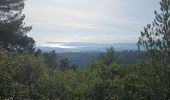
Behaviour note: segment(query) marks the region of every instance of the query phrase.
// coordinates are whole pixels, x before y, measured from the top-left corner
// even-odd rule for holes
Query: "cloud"
[[[24,11],[26,15],[26,23],[33,25],[33,29],[30,34],[36,41],[38,44],[46,42],[50,40],[64,41],[81,41],[102,42],[111,42],[115,41],[120,42],[133,42],[137,40],[137,35],[143,27],[143,26],[152,21],[154,14],[153,15],[154,10],[158,8],[158,0],[102,0],[26,0],[26,7]]]

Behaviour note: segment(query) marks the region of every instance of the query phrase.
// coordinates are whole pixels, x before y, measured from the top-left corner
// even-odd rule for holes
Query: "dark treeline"
[[[139,48],[144,49],[146,59],[142,57],[136,61],[134,60],[137,58],[133,58],[133,62],[124,65],[121,61],[121,57],[117,55],[113,48],[108,48],[106,53],[101,53],[97,58],[88,64],[85,68],[81,69],[76,65],[70,63],[68,59],[62,59],[58,58],[57,54],[53,51],[49,53],[42,53],[41,50],[36,50],[34,40],[26,35],[27,32],[31,30],[31,26],[26,26],[23,21],[25,16],[21,13],[24,8],[24,0],[0,0],[0,99],[3,100],[169,100],[170,98],[170,29],[170,0],[161,0],[160,4],[161,8],[161,12],[159,15],[155,10],[155,18],[152,24],[148,24],[141,33],[138,44]],[[132,59],[125,51],[121,55],[125,56],[128,59]]]
[[[82,68],[86,67],[88,64],[89,63],[93,61],[94,60],[95,60],[100,56],[101,52],[66,52],[64,53],[57,53],[58,57],[61,59],[67,58],[70,62],[70,63],[75,64]],[[134,63],[136,61],[142,60],[146,60],[148,58],[145,53],[144,51],[134,51],[130,50],[132,51],[124,50],[126,51],[115,51],[115,54],[118,58],[120,62],[120,63],[125,65],[127,64]]]

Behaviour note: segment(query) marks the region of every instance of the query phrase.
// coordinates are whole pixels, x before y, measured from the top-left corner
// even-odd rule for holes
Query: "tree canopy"
[[[7,49],[7,50],[11,51],[15,51],[20,52],[24,50],[26,50],[30,52],[34,51],[35,42],[32,38],[27,36],[26,33],[30,31],[32,27],[30,26],[26,26],[24,22],[23,21],[25,17],[25,15],[21,13],[24,8],[24,0],[1,0],[0,3],[0,46]]]
[[[99,58],[89,63],[86,67],[81,69],[76,65],[71,63],[67,58],[63,59],[60,59],[55,51],[47,52],[43,53],[40,49],[33,53],[34,49],[34,40],[25,34],[30,31],[31,27],[25,25],[23,21],[25,17],[22,13],[24,6],[24,0],[1,0],[0,3],[0,99],[5,100],[24,100],[22,99],[31,100],[170,100],[170,0],[161,0],[160,5],[160,14],[155,12],[156,17],[152,23],[147,25],[141,33],[141,35],[139,38],[138,46],[144,50],[145,54],[147,54],[149,58],[125,65],[119,62],[121,60],[115,54],[114,48],[110,48],[100,55]]]

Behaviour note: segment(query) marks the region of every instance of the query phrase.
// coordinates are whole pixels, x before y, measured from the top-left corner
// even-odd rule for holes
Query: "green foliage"
[[[0,99],[12,99],[37,98],[41,98],[41,96],[38,91],[37,87],[41,84],[44,79],[48,78],[48,71],[46,67],[41,63],[43,62],[39,62],[37,58],[36,58],[32,55],[25,53],[24,54],[10,53],[4,50],[0,50],[0,87],[1,91],[0,95]]]
[[[58,55],[54,52],[56,51],[52,51],[48,53],[43,53],[42,56],[43,62],[45,62],[49,68],[54,69],[58,67],[59,65],[59,60]]]
[[[66,70],[75,69],[79,68],[79,66],[75,64],[71,64],[71,62],[66,58],[62,59],[64,58],[59,58],[58,54],[56,53],[55,52],[55,51],[41,53],[41,52],[42,51],[38,50],[34,53],[35,55],[35,56],[39,57],[48,67],[50,69],[54,70],[55,69]]]
[[[99,59],[103,61],[104,64],[109,65],[113,63],[119,63],[120,61],[120,60],[115,54],[114,48],[112,47],[110,48],[108,48],[105,53],[101,53]]]
[[[65,59],[61,59],[60,62],[60,67],[62,70],[66,70],[70,69],[70,63],[68,59],[67,58]]]
[[[161,6],[160,9],[161,13],[159,15],[157,11],[155,11],[155,18],[152,24],[148,24],[147,27],[144,27],[144,31],[142,33],[141,31],[141,36],[139,38],[138,46],[147,50],[150,55],[151,56],[153,60],[170,62],[169,58],[170,52],[170,29],[169,31],[170,23],[170,1],[168,0],[161,0],[160,5]]]
[[[26,16],[22,14],[22,11],[24,7],[24,0],[1,0],[0,3],[0,47],[2,47],[10,51],[15,51],[20,52],[24,50],[26,50],[30,52],[33,52],[34,50],[35,41],[31,38],[25,34],[31,30],[31,27],[30,26],[26,26],[24,22],[23,21],[25,17]]]
[[[69,60],[66,58],[65,59],[61,59],[60,62],[60,69],[62,70],[66,70],[75,69],[79,68],[79,66],[74,64],[71,64]]]
[[[40,49],[33,53],[28,52],[28,48],[33,49],[33,42],[31,38],[30,39],[24,34],[31,28],[24,27],[22,22],[24,18],[21,14],[21,12],[24,6],[23,0],[0,0],[0,14],[3,14],[0,19],[0,45],[4,48],[0,48],[0,99],[3,100],[170,100],[170,66],[169,60],[170,53],[169,44],[169,31],[170,23],[169,18],[170,0],[163,0],[160,2],[162,14],[155,13],[156,17],[152,25],[148,25],[141,34],[139,41],[139,46],[146,50],[149,55],[149,59],[144,60],[133,63],[126,65],[120,64],[120,58],[117,57],[113,48],[107,49],[107,52],[101,54],[99,58],[88,64],[87,68],[81,69],[77,68],[75,64],[72,65],[68,59],[59,59],[57,54],[53,51],[49,53],[42,53]],[[8,52],[13,49],[15,52]],[[21,45],[17,43],[19,43],[24,43]],[[14,35],[14,41],[12,38]],[[17,53],[21,50],[21,53]],[[30,46],[26,45],[29,44]]]
[[[75,64],[83,68],[85,67],[91,62],[95,60],[99,59],[99,58],[101,54],[100,52],[71,52],[67,53],[67,52],[65,53],[58,53],[58,57],[61,59],[67,58],[72,64]],[[139,60],[145,60],[149,58],[146,56],[144,51],[121,51],[119,52],[115,51],[115,59],[112,61],[117,63],[119,64],[123,64],[125,65],[133,63]],[[103,54],[107,53],[105,52],[101,53]]]
[[[158,99],[166,99],[166,100],[170,99],[170,84],[169,86],[170,80],[170,40],[170,29],[169,31],[170,23],[170,1],[168,0],[161,0],[160,5],[161,6],[160,9],[161,13],[159,15],[156,10],[155,13],[156,16],[152,24],[148,24],[147,27],[145,27],[143,32],[141,32],[141,37],[140,35],[138,45],[143,48],[147,51],[151,60],[149,62],[151,63],[149,67],[150,68],[150,72],[147,72],[153,74],[152,78],[151,76],[152,81],[149,83],[148,84],[152,86],[155,91],[155,95],[157,95]],[[147,77],[149,78],[150,76],[148,75]]]
[[[89,63],[94,60],[95,60],[99,57],[100,53],[101,52],[66,52],[62,53],[58,53],[59,58],[62,59],[66,58],[70,60],[69,61],[73,64],[75,64],[81,67],[86,67],[88,64]]]

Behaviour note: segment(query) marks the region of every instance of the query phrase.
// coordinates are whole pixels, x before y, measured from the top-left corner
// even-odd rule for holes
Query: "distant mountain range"
[[[46,44],[48,45],[44,46],[38,46],[38,48],[45,52],[48,52],[54,50],[57,52],[82,52],[95,51],[99,52],[107,50],[106,49],[106,48],[115,47],[113,48],[117,51],[132,50],[136,50],[138,49],[136,43],[120,43],[104,44],[94,43],[78,42],[68,42],[70,43],[64,42],[48,42]]]

